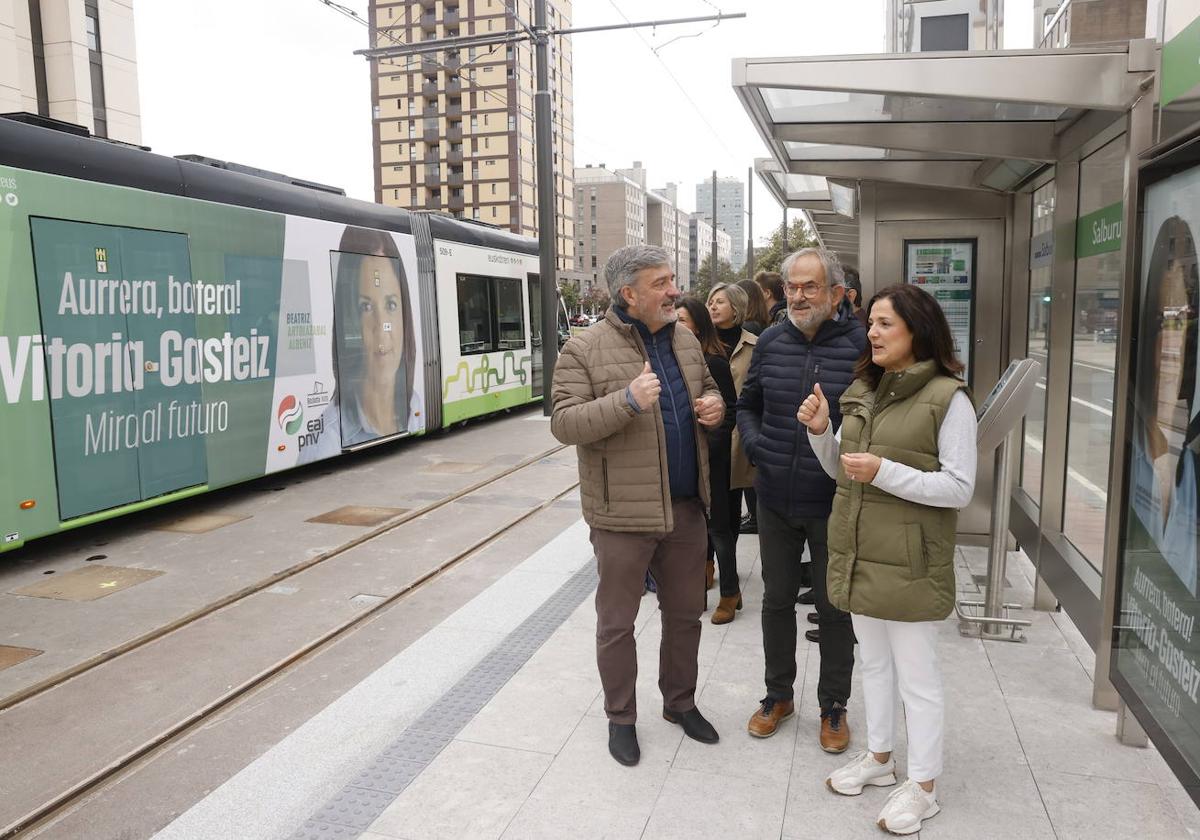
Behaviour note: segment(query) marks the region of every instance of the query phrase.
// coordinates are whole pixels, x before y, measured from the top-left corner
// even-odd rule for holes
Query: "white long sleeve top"
[[[881,465],[871,485],[904,500],[928,506],[961,509],[969,503],[973,495],[977,466],[977,421],[974,408],[966,393],[959,389],[952,397],[938,435],[939,471],[924,471],[887,459],[881,459]],[[837,478],[839,466],[840,429],[834,434],[830,425],[822,436],[808,432],[809,441],[825,472],[832,477]]]

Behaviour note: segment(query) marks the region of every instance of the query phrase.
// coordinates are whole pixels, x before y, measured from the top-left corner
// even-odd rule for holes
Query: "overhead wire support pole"
[[[553,164],[552,107],[549,73],[549,35],[546,30],[547,22],[547,0],[536,0],[534,25],[535,43],[536,89],[534,98],[535,112],[535,154],[540,262],[540,285],[543,318],[542,341],[542,368],[545,379],[543,390],[543,409],[545,417],[551,415],[553,402],[550,384],[557,356],[559,295],[557,280],[557,194]]]
[[[513,13],[513,18],[521,28],[492,33],[423,40],[419,42],[356,50],[354,54],[373,60],[440,52],[444,50],[532,41],[535,48],[536,85],[534,117],[538,207],[539,264],[542,307],[543,408],[546,415],[550,415],[552,408],[551,380],[557,356],[559,299],[557,284],[557,192],[554,178],[552,108],[549,74],[549,39],[554,36],[703,22],[719,23],[725,20],[745,18],[746,13],[720,13],[716,15],[633,22],[593,27],[550,29],[547,25],[547,0],[534,0],[535,21],[532,29]],[[714,171],[713,272],[716,277],[715,171]]]

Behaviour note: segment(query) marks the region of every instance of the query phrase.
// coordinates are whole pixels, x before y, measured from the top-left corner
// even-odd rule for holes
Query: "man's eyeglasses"
[[[809,282],[799,286],[795,286],[791,284],[785,285],[785,293],[789,296],[794,296],[800,294],[807,299],[811,300],[819,297],[821,293],[830,287],[813,282]]]

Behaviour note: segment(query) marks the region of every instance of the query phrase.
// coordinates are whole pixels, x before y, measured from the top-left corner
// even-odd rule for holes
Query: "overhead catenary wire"
[[[731,156],[736,157],[736,153],[729,147],[716,129],[708,120],[701,109],[682,84],[653,45],[645,39],[641,32],[635,29],[635,32],[642,41],[659,62],[668,76],[674,83],[694,110],[701,121],[725,151]],[[632,24],[627,15],[620,9],[615,0],[609,0],[610,4],[626,22]]]

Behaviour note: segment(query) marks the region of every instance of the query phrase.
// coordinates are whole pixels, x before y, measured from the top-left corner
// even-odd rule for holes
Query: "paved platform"
[[[744,727],[763,691],[757,539],[744,536],[740,544],[745,608],[730,626],[703,625],[698,704],[723,736],[714,747],[690,741],[660,718],[656,680],[659,627],[653,595],[645,596],[638,618],[641,765],[621,768],[606,753],[606,729],[594,659],[594,563],[584,524],[578,520],[156,834],[162,840],[338,837],[401,840],[444,838],[774,838],[826,840],[885,837],[872,821],[887,792],[878,789],[856,798],[835,797],[821,782],[845,758],[826,755],[817,747],[816,647],[800,642],[799,714],[770,740],[751,740]],[[1092,652],[1064,614],[1030,613],[1035,622],[1022,645],[962,638],[953,619],[943,625],[939,647],[948,700],[946,771],[938,788],[944,811],[920,833],[925,838],[1171,838],[1200,836],[1200,815],[1154,750],[1122,746],[1114,738],[1115,715],[1090,708]],[[972,593],[986,561],[984,549],[963,548],[958,556],[960,587]],[[1031,603],[1030,567],[1018,553],[1010,563],[1008,600]],[[848,716],[853,730],[863,722],[857,678]],[[863,732],[856,729],[851,749],[862,748]]]

